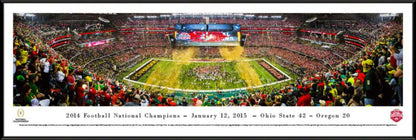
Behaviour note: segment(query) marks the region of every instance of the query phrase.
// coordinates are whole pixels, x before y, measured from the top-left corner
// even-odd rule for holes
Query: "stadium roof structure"
[[[26,16],[35,17],[36,20],[49,21],[99,21],[97,17],[100,17],[111,20],[118,19],[129,19],[127,18],[136,19],[146,19],[169,18],[194,18],[207,17],[230,18],[249,18],[272,19],[284,19],[288,17],[295,17],[301,21],[305,21],[311,18],[316,17],[316,21],[322,21],[333,20],[331,21],[340,20],[350,20],[371,19],[380,18],[382,14],[397,15],[398,17],[402,17],[402,14],[390,13],[355,13],[353,14],[337,13],[282,13],[17,13],[14,15],[19,17]]]

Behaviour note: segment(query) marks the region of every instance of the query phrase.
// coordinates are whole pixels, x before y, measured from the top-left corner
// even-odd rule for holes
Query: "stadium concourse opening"
[[[371,13],[367,14],[331,13],[217,13],[204,14],[200,13],[88,13],[83,14],[25,13],[15,13],[13,20],[13,104],[17,106],[236,106],[403,106],[403,13]]]

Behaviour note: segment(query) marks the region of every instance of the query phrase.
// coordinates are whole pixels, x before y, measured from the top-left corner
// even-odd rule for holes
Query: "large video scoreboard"
[[[175,24],[175,32],[174,36],[175,42],[175,46],[235,46],[240,45],[241,37],[240,30],[241,26],[238,24]]]

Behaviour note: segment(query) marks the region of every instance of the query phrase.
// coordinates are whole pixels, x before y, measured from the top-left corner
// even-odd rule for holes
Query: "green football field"
[[[162,78],[157,80],[175,80],[169,82],[175,82],[176,88],[194,90],[208,90],[227,89],[244,88],[249,86],[246,82],[237,71],[236,68],[237,62],[192,62],[185,64],[178,64],[178,62],[172,61],[167,61],[161,60],[139,78],[137,82],[148,83],[149,78],[152,74],[162,71],[162,73],[158,73],[157,76],[166,77],[170,78]],[[256,61],[252,60],[247,63],[257,74],[262,84],[272,83],[278,81],[271,74]],[[160,81],[159,86],[169,86]],[[172,75],[178,75],[172,79]],[[171,69],[175,66],[175,70]]]

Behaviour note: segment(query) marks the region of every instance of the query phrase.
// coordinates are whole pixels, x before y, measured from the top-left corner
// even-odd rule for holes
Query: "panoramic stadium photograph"
[[[343,107],[356,106],[403,106],[403,13],[211,13],[207,14],[201,13],[13,13],[13,106],[198,106],[254,106],[339,106]]]

